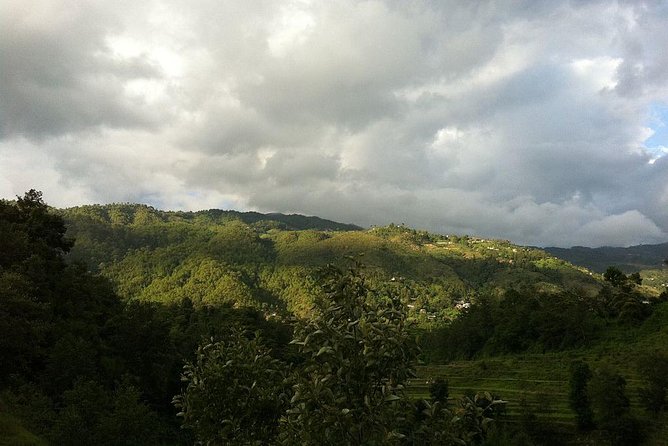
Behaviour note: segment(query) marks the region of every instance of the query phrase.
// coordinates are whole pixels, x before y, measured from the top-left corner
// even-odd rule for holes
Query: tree
[[[619,269],[613,266],[609,266],[606,270],[603,276],[606,281],[611,283],[615,287],[622,287],[627,284],[628,280],[627,276]]]
[[[643,356],[639,364],[639,370],[644,382],[639,392],[641,399],[641,404],[649,411],[657,413],[665,409],[667,405],[668,377],[668,356],[658,352],[654,352]]]
[[[591,408],[588,392],[588,384],[592,376],[591,370],[586,362],[582,361],[575,361],[571,364],[569,386],[570,384],[569,397],[569,403],[571,408],[576,414],[576,422],[579,429],[585,430],[590,429],[594,426],[593,417],[593,412]]]
[[[63,407],[59,412],[49,436],[52,444],[78,446],[90,445],[105,446],[132,446],[156,444],[162,444],[160,437],[162,427],[155,413],[139,400],[140,395],[139,391],[126,382],[122,382],[112,393],[95,381],[80,381],[71,389],[63,393]]]
[[[604,366],[593,375],[589,386],[596,425],[604,431],[613,446],[621,445],[639,444],[641,433],[637,420],[630,415],[630,402],[625,392],[626,380],[620,375],[606,366]]]
[[[668,302],[668,288],[667,288],[659,295],[658,300],[660,302]]]
[[[634,272],[628,276],[628,280],[632,283],[636,285],[641,285],[642,283],[642,279],[639,272]]]
[[[610,282],[613,287],[619,288],[625,291],[629,291],[636,285],[642,285],[642,279],[639,272],[632,273],[627,276],[619,269],[613,266],[607,268],[604,274],[604,279],[609,282]]]
[[[283,444],[322,445],[379,445],[391,444],[403,436],[401,432],[408,401],[403,391],[407,380],[414,376],[413,364],[416,358],[417,348],[408,331],[406,316],[401,303],[391,295],[377,293],[367,287],[365,280],[356,267],[344,272],[331,265],[324,270],[323,280],[324,298],[318,301],[315,317],[297,327],[293,342],[298,346],[306,361],[294,378],[294,393],[284,419]]]
[[[139,399],[143,393],[129,384],[117,389],[115,394],[111,389],[129,369],[121,367],[104,327],[107,322],[123,315],[123,308],[108,279],[90,274],[84,265],[65,262],[65,255],[74,244],[66,235],[65,221],[44,203],[41,192],[31,190],[13,202],[0,200],[0,387],[7,385],[16,396],[10,410],[18,410],[27,424],[40,426],[38,430],[55,444],[154,444],[159,442],[156,436],[157,415]],[[31,402],[37,402],[37,410],[23,411],[21,407],[35,407]]]
[[[284,383],[287,366],[271,356],[269,350],[264,346],[258,332],[252,335],[240,330],[234,330],[225,340],[209,343],[199,348],[194,362],[186,364],[182,377],[187,387],[173,399],[176,406],[180,411],[184,426],[192,429],[198,439],[206,444],[241,445],[257,445],[271,443],[276,437],[279,418],[287,401]]]
[[[63,256],[72,246],[72,241],[64,237],[66,229],[63,221],[60,217],[50,214],[40,192],[31,189],[22,197],[17,197],[16,202],[0,200],[0,384],[10,373],[24,373],[42,360],[39,353],[53,326],[53,313],[58,303],[65,299],[62,290],[63,272],[66,268]]]

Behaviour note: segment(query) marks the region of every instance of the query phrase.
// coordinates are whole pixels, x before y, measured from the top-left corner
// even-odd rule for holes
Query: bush
[[[285,428],[282,439],[284,444],[321,445],[369,444],[391,444],[403,435],[399,432],[405,418],[408,399],[403,390],[409,378],[414,377],[413,365],[417,355],[417,348],[409,333],[403,305],[394,296],[377,292],[368,287],[364,278],[356,267],[346,272],[329,265],[322,273],[324,297],[318,301],[314,318],[297,327],[293,343],[297,345],[305,359],[300,371],[295,375],[294,394],[285,417]]]
[[[645,355],[639,362],[639,371],[645,383],[639,391],[642,405],[649,411],[656,413],[660,412],[666,408],[666,400],[668,385],[668,356],[657,352]]]
[[[228,339],[203,345],[198,349],[195,362],[186,364],[181,380],[188,383],[183,392],[174,398],[174,403],[180,411],[184,426],[192,429],[199,440],[207,444],[230,444],[247,445],[264,444],[272,440],[277,434],[279,418],[287,401],[284,384],[287,369],[286,365],[270,356],[269,351],[263,344],[257,332],[253,337],[240,330],[234,330]]]
[[[571,364],[569,386],[569,402],[571,409],[576,413],[576,422],[579,429],[586,430],[590,429],[594,427],[593,414],[588,393],[588,384],[592,376],[591,370],[586,362],[580,361],[576,361]]]
[[[430,394],[432,401],[437,401],[443,404],[447,404],[449,393],[449,387],[448,380],[442,377],[438,377],[431,381],[429,389]]]
[[[595,421],[597,425],[606,435],[613,446],[625,446],[639,443],[641,439],[641,432],[639,423],[630,413],[630,402],[625,393],[626,381],[622,376],[607,367],[603,367],[594,374],[590,383],[590,389]]]

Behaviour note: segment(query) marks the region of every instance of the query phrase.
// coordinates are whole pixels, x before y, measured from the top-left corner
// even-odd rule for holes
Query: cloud
[[[621,245],[668,240],[668,158],[648,143],[657,108],[668,102],[668,55],[668,9],[663,2],[513,2],[507,1],[455,2],[396,2],[389,0],[322,2],[305,0],[229,2],[168,0],[130,2],[31,0],[0,5],[0,24],[5,32],[0,47],[0,196],[11,197],[33,186],[44,190],[47,201],[60,206],[99,201],[141,201],[168,208],[191,209],[217,207],[305,213],[364,225],[400,222],[435,231],[477,234],[537,245]]]
[[[639,244],[648,241],[652,241],[659,242],[665,240],[665,234],[655,223],[639,212],[634,210],[625,212],[621,214],[607,216],[599,220],[590,221],[578,229],[576,236],[584,243],[589,244],[593,241],[598,245],[609,245],[619,243],[620,239],[624,240],[626,245]]]
[[[106,42],[107,36],[122,29],[120,12],[103,8],[100,3],[71,1],[64,4],[57,2],[37,1],[33,2],[4,2],[0,16],[0,25],[6,34],[0,43],[1,72],[0,104],[0,137],[20,135],[31,138],[49,137],[63,133],[80,131],[96,126],[127,127],[143,127],[155,125],[162,116],[149,108],[141,99],[125,93],[130,81],[160,77],[159,70],[149,57],[118,58]]]

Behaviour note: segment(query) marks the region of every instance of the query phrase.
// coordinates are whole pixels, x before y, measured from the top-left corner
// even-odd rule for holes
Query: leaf
[[[325,353],[328,353],[332,351],[332,348],[327,346],[323,346],[325,347],[321,347],[317,354],[316,353],[316,357],[318,357]]]
[[[488,429],[489,425],[490,424],[494,422],[494,420],[490,418],[484,418],[482,421],[481,426],[482,424],[483,429]]]
[[[388,439],[403,439],[407,437],[405,435],[395,431],[391,431],[388,435]]]

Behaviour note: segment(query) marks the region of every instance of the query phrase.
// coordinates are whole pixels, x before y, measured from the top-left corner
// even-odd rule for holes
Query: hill
[[[591,248],[578,246],[569,248],[548,247],[543,249],[548,253],[572,263],[600,273],[604,272],[608,266],[615,266],[627,273],[661,268],[668,256],[668,243],[652,245],[638,245],[625,248],[617,247],[607,247]]]
[[[124,203],[126,204],[96,205],[89,205],[70,208],[64,211],[66,215],[86,216],[92,219],[103,223],[120,224],[139,224],[146,223],[145,219],[164,222],[175,221],[206,222],[214,224],[235,220],[239,220],[249,224],[257,224],[289,230],[317,229],[325,231],[348,230],[361,230],[361,226],[336,222],[315,216],[307,216],[295,214],[269,213],[265,214],[251,211],[247,212],[241,212],[233,210],[227,210],[213,209],[194,212],[165,212],[146,205]]]
[[[271,313],[304,315],[310,305],[315,285],[313,275],[317,267],[330,263],[343,263],[348,256],[361,256],[371,276],[380,282],[392,281],[405,289],[407,306],[415,318],[429,320],[450,319],[458,307],[474,300],[482,293],[500,293],[507,289],[533,287],[539,291],[554,292],[577,288],[593,296],[600,287],[600,280],[587,271],[555,258],[541,250],[514,245],[508,241],[431,234],[401,226],[374,227],[366,230],[317,218],[294,215],[246,213],[232,211],[168,212],[141,205],[120,204],[76,207],[59,211],[69,227],[67,235],[77,240],[69,256],[70,261],[82,261],[114,282],[120,295],[127,299],[167,302],[191,299],[196,306],[217,303],[262,308]]]

